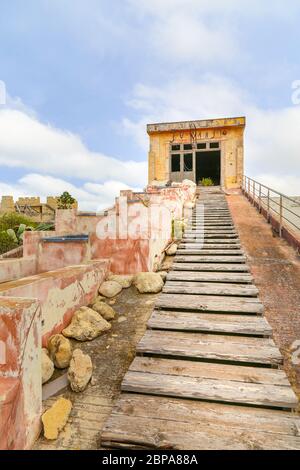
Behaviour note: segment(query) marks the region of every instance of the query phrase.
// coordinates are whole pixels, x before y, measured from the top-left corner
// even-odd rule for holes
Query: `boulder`
[[[42,384],[43,384],[49,380],[52,376],[54,371],[54,365],[49,356],[48,351],[46,348],[43,348],[42,351]]]
[[[72,320],[69,326],[62,331],[64,336],[74,338],[80,341],[86,341],[94,339],[102,333],[110,329],[111,325],[98,313],[92,309],[88,307],[82,307],[74,313]]]
[[[85,354],[79,349],[75,349],[73,353],[68,372],[68,378],[71,387],[73,391],[77,392],[81,392],[85,389],[91,378],[93,368],[91,359],[89,355]]]
[[[69,366],[72,355],[72,349],[70,341],[61,334],[57,334],[52,336],[51,336],[48,342],[48,349],[51,360],[54,362],[55,367],[60,368],[58,369],[63,369]]]
[[[99,289],[99,293],[104,296],[108,298],[110,298],[114,297],[119,294],[122,290],[122,286],[117,282],[113,280],[109,280],[104,282],[103,282]]]
[[[174,256],[176,254],[177,250],[177,244],[173,243],[166,251],[166,254],[169,256]]]
[[[161,277],[164,282],[165,282],[167,277],[168,273],[167,271],[159,271],[158,273]]]
[[[108,279],[116,282],[122,286],[122,288],[129,288],[132,284],[134,275],[121,275],[111,274]]]
[[[44,428],[44,435],[46,439],[50,439],[52,440],[57,439],[59,432],[64,428],[67,423],[72,407],[71,401],[64,398],[59,398],[52,406],[52,407],[45,412],[42,416],[42,421]]]
[[[100,301],[97,300],[92,306],[93,311],[94,310],[102,316],[105,320],[109,321],[115,318],[115,312],[113,308],[109,305],[104,302]]]
[[[140,293],[157,293],[161,291],[163,287],[164,283],[159,273],[147,272],[143,272],[145,273],[138,273],[134,278],[134,284],[137,288]]]

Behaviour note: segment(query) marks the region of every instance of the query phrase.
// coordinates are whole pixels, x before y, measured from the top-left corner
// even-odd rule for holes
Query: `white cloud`
[[[130,185],[143,186],[147,180],[147,162],[122,161],[112,157],[90,151],[77,135],[40,122],[37,118],[17,109],[1,109],[0,114],[0,165],[15,168],[22,168],[67,178],[71,177],[86,180],[98,181],[115,180]]]
[[[41,196],[41,201],[45,201],[47,196],[56,196],[61,194],[62,192],[67,191],[79,201],[79,210],[93,210],[100,211],[114,205],[115,197],[119,195],[119,191],[123,189],[129,189],[129,186],[117,181],[106,181],[104,184],[84,183],[80,188],[67,181],[47,175],[34,174],[28,174],[19,179],[17,183],[13,184],[8,184],[0,181],[0,197],[4,195],[13,195],[15,200],[19,197],[24,196]],[[138,192],[142,188],[132,188]]]
[[[135,121],[123,118],[123,126],[126,132],[145,150],[148,146],[147,138],[143,137],[146,123],[159,122],[246,115],[247,123],[245,138],[245,165],[246,173],[250,176],[259,178],[262,183],[264,177],[275,184],[284,192],[288,194],[300,194],[300,106],[293,106],[281,109],[266,110],[259,107],[249,95],[232,82],[218,77],[206,77],[200,81],[186,80],[175,80],[158,88],[139,84],[134,90],[132,100],[127,103],[140,111],[140,118]]]

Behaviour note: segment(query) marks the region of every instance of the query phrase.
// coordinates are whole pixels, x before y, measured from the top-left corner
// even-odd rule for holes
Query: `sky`
[[[147,183],[147,161],[148,141],[145,124],[155,122],[200,119],[245,115],[247,119],[245,138],[245,174],[290,195],[300,195],[300,4],[294,0],[250,0],[59,0],[0,0],[0,196],[10,194],[35,196],[58,195],[67,190],[78,199],[81,210],[100,210],[112,204],[120,189],[142,189]]]

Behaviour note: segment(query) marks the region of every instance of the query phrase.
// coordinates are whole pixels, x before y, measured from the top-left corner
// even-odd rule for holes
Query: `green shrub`
[[[0,234],[0,255],[1,255],[17,247],[19,245],[18,244],[10,234],[5,231],[1,231]]]
[[[33,221],[33,220],[28,217],[25,216],[17,213],[7,213],[0,217],[0,231],[11,229],[17,230],[20,225],[23,224],[26,226],[30,226],[34,228],[38,226],[38,223]]]
[[[66,190],[62,195],[57,198],[57,207],[60,209],[71,209],[74,205],[76,201]]]
[[[201,185],[204,186],[213,186],[213,180],[210,178],[202,178],[202,180],[200,182]]]

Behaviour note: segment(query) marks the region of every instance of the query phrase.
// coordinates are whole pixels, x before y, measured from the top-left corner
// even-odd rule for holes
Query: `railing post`
[[[282,219],[283,214],[282,195],[280,195],[280,221],[279,232],[279,236],[282,237]]]
[[[248,200],[250,200],[250,180],[248,177]]]
[[[255,192],[256,188],[255,181],[253,181],[253,206],[255,206]]]
[[[261,184],[259,184],[259,211],[261,214],[261,191],[262,193],[261,188]]]
[[[270,191],[268,188],[267,204],[267,220],[269,224],[270,218]]]

